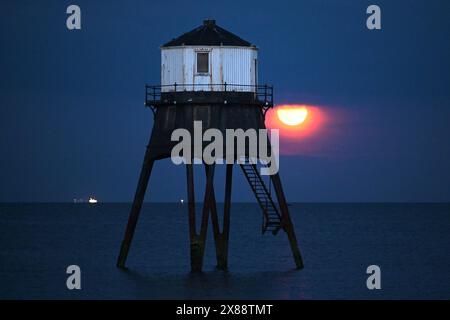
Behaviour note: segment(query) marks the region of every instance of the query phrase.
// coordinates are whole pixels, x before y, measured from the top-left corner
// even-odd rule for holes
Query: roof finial
[[[204,26],[215,26],[216,21],[215,20],[211,20],[207,19],[208,20],[204,20],[203,23]]]

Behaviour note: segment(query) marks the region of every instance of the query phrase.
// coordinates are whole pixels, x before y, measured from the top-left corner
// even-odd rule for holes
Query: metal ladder
[[[263,221],[262,232],[271,231],[275,236],[282,227],[281,217],[280,213],[272,198],[270,193],[267,188],[258,171],[256,164],[249,163],[246,161],[245,163],[241,163],[240,166],[246,178],[249,183],[254,194],[263,212]]]

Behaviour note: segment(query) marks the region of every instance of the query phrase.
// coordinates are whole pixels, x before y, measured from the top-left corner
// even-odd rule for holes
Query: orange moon
[[[281,138],[285,139],[294,140],[306,138],[307,136],[316,135],[326,120],[325,114],[320,106],[297,104],[287,104],[285,105],[278,105],[268,111],[265,118],[265,124],[268,129],[278,129]]]
[[[277,110],[277,115],[280,121],[284,124],[290,126],[296,126],[302,124],[306,119],[308,115],[308,109],[304,107],[300,107],[298,108],[281,108]]]

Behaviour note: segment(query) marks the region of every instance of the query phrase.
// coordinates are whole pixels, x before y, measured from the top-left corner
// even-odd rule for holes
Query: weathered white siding
[[[253,47],[201,46],[203,47],[185,46],[181,47],[176,47],[162,48],[161,53],[161,85],[171,85],[168,87],[162,87],[164,92],[174,90],[173,83],[177,83],[177,90],[185,90],[189,91],[193,90],[193,86],[182,86],[182,84],[197,85],[194,90],[215,91],[223,90],[223,84],[227,83],[227,90],[246,91],[254,91],[253,86],[257,84],[257,49]],[[200,51],[203,52],[209,52],[209,74],[197,74],[196,69],[197,66],[196,53]],[[233,84],[238,85],[249,85],[249,87],[242,87],[232,86]]]

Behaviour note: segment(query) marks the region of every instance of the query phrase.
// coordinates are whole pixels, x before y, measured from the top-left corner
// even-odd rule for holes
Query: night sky
[[[151,111],[144,108],[144,83],[158,84],[160,80],[160,45],[200,25],[203,19],[216,19],[218,25],[259,46],[260,81],[274,84],[276,103],[297,103],[318,106],[329,119],[316,134],[303,141],[293,154],[282,156],[280,170],[288,202],[374,201],[425,202],[450,200],[450,1],[425,0],[365,1],[354,0],[242,1],[34,1],[2,0],[0,6],[0,201],[70,202],[74,198],[96,197],[101,201],[126,202],[132,201],[145,149],[153,123]],[[166,160],[156,164],[145,201],[176,201],[186,197],[185,169]],[[253,201],[253,196],[236,166],[232,198],[237,201]],[[66,27],[66,7],[71,4],[80,5],[82,13],[82,31],[69,31]],[[382,13],[382,31],[369,31],[366,27],[366,7],[371,4],[380,5]],[[216,181],[219,197],[224,184],[223,167],[219,167]]]

